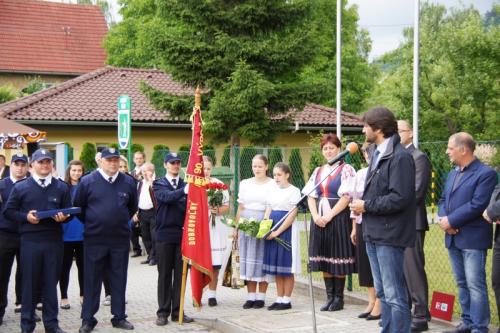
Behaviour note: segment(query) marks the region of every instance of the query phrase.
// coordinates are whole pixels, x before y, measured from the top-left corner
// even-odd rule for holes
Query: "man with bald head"
[[[428,308],[428,283],[425,268],[425,263],[424,246],[425,234],[428,229],[428,222],[426,209],[425,198],[431,178],[431,164],[426,154],[417,149],[413,144],[413,132],[408,122],[404,120],[398,120],[398,132],[403,146],[412,156],[415,163],[415,177],[416,209],[416,238],[414,247],[405,248],[404,273],[409,295],[409,300],[413,306],[413,312],[411,328],[411,332],[420,332],[428,330],[428,325],[427,321],[431,318]]]
[[[449,139],[446,152],[455,167],[449,174],[438,206],[439,210],[438,214],[440,227],[445,233],[445,244],[448,249],[452,268],[458,289],[458,295],[462,313],[461,317],[462,321],[454,330],[446,332],[460,333],[477,332],[488,332],[488,327],[490,320],[490,312],[485,270],[487,251],[492,245],[492,225],[487,223],[482,215],[488,204],[493,191],[497,183],[497,175],[495,171],[481,162],[474,156],[475,142],[471,135],[463,131],[452,135]]]

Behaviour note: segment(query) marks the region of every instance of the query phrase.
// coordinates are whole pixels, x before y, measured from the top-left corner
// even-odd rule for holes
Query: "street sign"
[[[131,141],[131,100],[129,96],[125,95],[121,95],[118,99],[118,140],[120,149],[125,149],[129,148],[129,145]]]

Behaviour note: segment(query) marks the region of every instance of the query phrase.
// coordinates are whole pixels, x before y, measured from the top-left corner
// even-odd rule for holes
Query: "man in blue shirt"
[[[475,142],[470,134],[462,132],[451,135],[446,152],[451,162],[457,167],[449,173],[441,198],[438,204],[439,225],[445,233],[445,245],[448,249],[452,268],[459,291],[458,295],[462,313],[461,317],[462,321],[456,328],[448,333],[488,332],[488,327],[490,320],[490,312],[487,289],[485,268],[488,249],[492,247],[492,225],[486,222],[482,215],[488,205],[490,198],[497,183],[497,175],[495,171],[481,162],[474,156]]]
[[[58,325],[58,318],[57,283],[59,279],[62,264],[63,244],[61,223],[69,217],[60,212],[50,218],[38,219],[37,212],[67,208],[71,207],[71,200],[69,186],[61,180],[52,177],[52,156],[46,149],[39,149],[32,154],[32,176],[24,181],[17,182],[12,190],[5,208],[4,213],[6,218],[19,224],[19,229],[21,244],[22,302],[21,319],[21,328],[23,333],[30,333],[34,331],[36,325],[34,316],[37,291],[42,289],[43,309],[43,321],[46,333],[65,333]]]
[[[18,223],[7,220],[0,212],[0,325],[2,324],[6,306],[8,303],[7,297],[9,280],[13,263],[15,257],[17,264],[15,281],[16,301],[16,305],[21,304],[21,285],[20,262],[20,254],[19,250],[20,244]],[[26,178],[28,170],[28,160],[27,156],[20,153],[12,155],[10,173],[9,178],[5,178],[0,181],[0,206],[2,211],[13,187],[16,182]]]
[[[105,273],[109,274],[111,290],[111,306],[113,317],[111,321],[114,327],[132,331],[135,327],[126,319],[125,306],[125,295],[127,278],[130,231],[128,222],[137,210],[137,194],[135,180],[129,175],[119,172],[119,152],[113,148],[107,148],[102,151],[101,160],[101,168],[87,175],[82,178],[75,195],[74,205],[81,208],[80,220],[84,223],[84,297],[82,311],[82,324],[78,333],[87,333],[92,331],[97,323],[95,315],[99,308],[99,302],[103,277]]]

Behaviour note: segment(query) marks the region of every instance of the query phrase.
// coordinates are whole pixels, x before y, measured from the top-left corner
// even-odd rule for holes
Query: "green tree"
[[[189,156],[191,148],[191,144],[184,144],[179,147],[178,152],[179,156],[181,160],[181,165],[185,167],[188,164]]]
[[[292,148],[289,159],[289,165],[291,170],[290,183],[297,187],[297,188],[301,189],[305,186],[304,173],[302,166],[302,159],[299,148]]]
[[[281,148],[277,147],[272,147],[268,149],[268,153],[269,167],[270,173],[272,176],[272,171],[276,163],[284,161],[283,160],[283,156]]]
[[[309,145],[311,148],[311,154],[309,162],[308,173],[309,176],[311,176],[315,169],[320,166],[326,163],[326,161],[323,155],[322,154],[320,146],[320,141],[323,135],[323,134],[322,130],[320,133],[314,136],[311,136],[309,143]]]
[[[14,87],[11,85],[2,85],[4,86],[0,86],[0,104],[16,99],[16,93]]]
[[[320,79],[313,79],[311,75],[317,76],[335,61],[330,55],[335,44],[331,29],[320,29],[327,25],[320,14],[324,9],[314,5],[316,1],[305,0],[289,1],[270,1],[252,0],[232,2],[220,0],[157,1],[147,0],[123,0],[123,21],[112,28],[105,42],[110,64],[119,66],[150,67],[160,68],[171,74],[178,81],[207,88],[204,98],[206,133],[215,142],[230,142],[239,145],[240,138],[248,139],[252,144],[267,144],[273,141],[279,131],[285,129],[290,108],[300,110],[306,102],[318,102],[330,99],[334,94],[327,88],[332,86],[331,77],[324,73]],[[346,31],[350,30],[350,36],[346,42],[345,63],[349,66],[355,63],[356,73],[363,72],[366,77],[370,77],[367,67],[357,66],[364,61],[363,54],[369,46],[365,35],[356,34],[357,24],[356,7],[345,11]],[[170,111],[173,116],[187,119],[191,111],[193,97],[166,96],[161,92],[143,83],[142,89],[150,98],[156,109]],[[360,88],[344,96],[353,106],[365,88],[365,79],[361,76],[351,79],[352,83],[360,82]],[[334,0],[319,0],[332,8]],[[345,69],[349,74],[354,68]],[[353,84],[346,84],[348,90]]]
[[[497,58],[500,53],[500,26],[486,22],[475,8],[453,9],[449,13],[443,5],[425,4],[421,7],[420,46],[420,79],[419,106],[421,137],[423,141],[446,140],[453,132],[466,131],[473,134],[477,139],[486,140],[498,138],[498,110],[500,106],[500,63]],[[408,28],[405,32],[405,41],[401,47],[383,59],[391,64],[384,68],[393,68],[386,72],[382,72],[380,83],[369,100],[387,105],[395,111],[398,117],[412,120],[412,94],[413,30]]]
[[[20,97],[30,95],[41,90],[48,88],[52,85],[47,83],[46,83],[38,76],[35,77],[28,81],[27,85],[23,88],[21,89],[20,93]]]
[[[87,142],[83,145],[81,154],[80,155],[80,161],[84,164],[85,170],[90,171],[94,170],[97,168],[97,164],[95,161],[95,156],[97,152],[95,144]]]
[[[151,159],[151,163],[155,166],[155,173],[157,178],[159,178],[165,176],[166,171],[164,167],[164,159],[165,155],[169,153],[170,150],[168,146],[162,144],[158,144],[153,146],[153,154]]]

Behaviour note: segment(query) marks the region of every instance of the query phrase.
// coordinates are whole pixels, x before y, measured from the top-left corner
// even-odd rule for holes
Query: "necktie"
[[[39,179],[41,187],[44,188],[46,187],[45,183],[45,179]]]
[[[174,179],[172,179],[172,185],[175,190],[177,187],[177,181],[174,177]]]
[[[111,177],[108,178],[109,183],[112,183],[113,182],[113,178]]]
[[[380,153],[380,152],[377,148],[374,152],[374,154],[370,164],[370,171],[376,170],[375,169],[378,161],[378,157]]]

